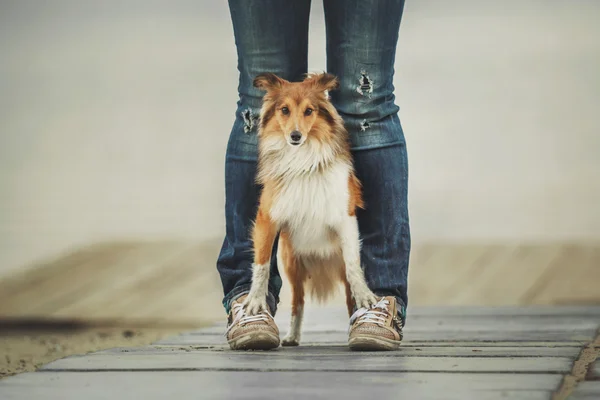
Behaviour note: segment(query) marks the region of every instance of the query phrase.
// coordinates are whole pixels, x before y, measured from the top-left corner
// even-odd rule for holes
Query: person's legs
[[[310,0],[283,1],[279,0],[229,0],[229,6],[233,25],[238,57],[239,83],[239,98],[235,120],[230,136],[226,156],[225,174],[226,196],[226,236],[217,263],[225,295],[223,303],[228,314],[232,300],[249,291],[251,284],[253,255],[250,237],[252,223],[256,214],[260,189],[255,183],[257,163],[257,122],[263,93],[252,86],[254,76],[264,72],[272,72],[291,81],[301,81],[307,70],[308,30]],[[268,304],[275,313],[282,282],[275,263],[277,258],[273,255]]]
[[[344,120],[351,137],[357,177],[362,181],[366,209],[357,213],[362,242],[361,259],[369,288],[378,296],[394,296],[398,303],[398,311],[404,320],[407,303],[407,278],[410,248],[410,235],[407,202],[408,168],[405,139],[397,113],[399,109],[395,103],[393,80],[395,55],[399,28],[405,0],[324,0],[327,35],[327,56],[328,72],[338,76],[340,83],[340,89],[331,93],[333,103]]]

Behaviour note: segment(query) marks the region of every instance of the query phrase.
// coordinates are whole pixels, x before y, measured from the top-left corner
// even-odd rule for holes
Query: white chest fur
[[[324,171],[317,172],[296,176],[285,181],[274,202],[270,211],[271,217],[279,226],[285,226],[289,233],[292,244],[296,252],[302,254],[326,257],[339,248],[332,228],[336,228],[347,218],[349,197],[348,183],[350,168],[347,164],[340,162],[332,165]]]

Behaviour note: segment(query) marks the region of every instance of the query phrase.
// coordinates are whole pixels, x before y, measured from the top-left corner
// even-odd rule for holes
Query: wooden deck
[[[25,323],[79,323],[94,326],[161,327],[179,331],[217,322],[217,326],[172,337],[148,347],[106,350],[84,356],[70,357],[50,363],[39,372],[23,374],[0,380],[0,399],[162,399],[168,396],[193,399],[242,398],[396,398],[405,393],[407,398],[494,399],[555,399],[600,399],[600,367],[594,363],[599,353],[600,295],[600,245],[592,244],[485,245],[481,244],[416,244],[411,258],[409,322],[402,350],[392,353],[350,353],[345,346],[347,321],[342,298],[323,309],[309,305],[303,346],[266,353],[234,353],[225,348],[221,285],[214,266],[220,242],[190,243],[174,241],[102,243],[63,254],[0,280],[0,329]],[[283,333],[287,330],[289,294],[285,283],[277,321]],[[473,309],[467,305],[493,306]],[[447,307],[425,307],[443,304]]]
[[[136,348],[118,348],[81,356],[74,356],[50,363],[37,372],[18,375],[0,381],[0,396],[3,400],[22,399],[36,400],[105,399],[265,399],[269,398],[354,399],[517,399],[564,399],[600,399],[600,367],[595,363],[600,347],[600,307],[411,308],[403,346],[399,351],[381,353],[348,351],[346,344],[347,319],[342,305],[338,307],[308,308],[303,342],[298,348],[282,348],[268,352],[231,352],[226,345],[223,324],[165,339],[151,346]],[[289,320],[288,313],[281,313],[275,318],[284,333]]]

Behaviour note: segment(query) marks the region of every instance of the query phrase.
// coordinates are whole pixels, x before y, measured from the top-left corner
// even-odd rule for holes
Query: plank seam
[[[245,368],[201,368],[187,367],[185,368],[135,368],[137,369],[125,368],[93,369],[79,369],[75,368],[69,369],[59,368],[47,369],[43,369],[36,371],[42,373],[53,373],[60,372],[64,373],[75,372],[79,373],[86,372],[94,373],[113,372],[188,372],[192,371],[211,372],[263,372],[267,373],[272,372],[336,372],[359,373],[372,373],[377,374],[381,371],[348,369],[321,369],[317,370],[308,368],[293,369]],[[524,370],[507,372],[507,371],[480,371],[463,370],[459,371],[437,370],[406,370],[400,369],[396,370],[390,369],[385,372],[420,373],[466,374],[501,374],[516,375],[520,374],[545,375],[562,375],[562,372],[554,371],[534,371]]]
[[[480,359],[499,358],[507,358],[511,359],[516,358],[570,358],[562,355],[504,355],[500,354],[492,355],[487,355],[476,352],[471,355],[455,355],[457,354],[444,355],[426,354],[428,355],[416,354],[388,355],[384,355],[373,353],[365,353],[360,356],[376,356],[379,358],[441,358],[476,358]],[[104,356],[108,354],[117,354],[127,358],[126,354],[135,355],[139,355],[140,353],[153,355],[161,355],[165,353],[172,354],[187,354],[191,353],[202,354],[209,354],[213,351],[187,351],[148,352],[137,352],[133,351],[128,353],[113,353],[105,352],[86,355],[88,357],[93,357],[97,355]],[[310,354],[294,353],[293,357],[311,357],[318,356],[318,353],[308,353]],[[348,357],[356,357],[356,354],[350,353],[336,353],[335,356]],[[234,355],[238,356],[240,354],[228,353],[223,354],[226,355]],[[273,359],[284,357],[282,356],[275,356]],[[292,355],[292,353],[288,353],[287,355]],[[251,354],[247,357],[253,357]]]
[[[599,328],[595,339],[583,347],[577,360],[573,364],[572,370],[569,374],[564,376],[561,386],[553,394],[552,400],[563,400],[567,399],[580,383],[585,380],[587,374],[590,368],[598,358],[600,351],[600,330]]]

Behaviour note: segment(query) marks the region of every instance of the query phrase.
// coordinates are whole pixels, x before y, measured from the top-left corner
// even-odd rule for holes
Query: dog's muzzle
[[[290,134],[290,144],[297,146],[297,145],[301,144],[302,137],[302,133],[298,131],[292,131]]]

